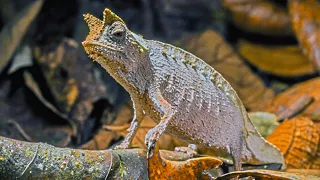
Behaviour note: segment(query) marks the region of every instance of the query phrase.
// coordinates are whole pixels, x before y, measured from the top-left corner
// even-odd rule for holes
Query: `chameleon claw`
[[[154,149],[158,140],[160,136],[160,135],[156,128],[155,130],[154,128],[150,130],[149,131],[146,136],[145,139],[145,143],[147,147],[148,152],[148,156],[147,156],[148,158],[152,157]]]
[[[153,156],[153,152],[155,147],[155,144],[148,146],[147,153],[147,158],[149,159]]]

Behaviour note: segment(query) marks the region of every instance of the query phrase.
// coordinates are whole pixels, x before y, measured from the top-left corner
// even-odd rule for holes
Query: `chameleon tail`
[[[246,123],[245,123],[247,130],[246,137],[247,135],[246,142],[247,152],[245,152],[245,156],[249,157],[247,162],[246,160],[247,163],[252,164],[262,164],[277,163],[282,164],[282,168],[284,168],[285,164],[284,163],[284,158],[279,149],[275,146],[264,139],[259,133],[254,126],[247,115],[246,118]]]

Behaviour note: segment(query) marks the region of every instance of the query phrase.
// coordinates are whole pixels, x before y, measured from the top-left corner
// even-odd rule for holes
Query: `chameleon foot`
[[[188,147],[176,147],[174,150],[174,151],[179,152],[183,152],[187,154],[189,158],[192,158],[198,156],[197,150],[197,146],[194,144],[189,144]]]
[[[153,153],[156,143],[159,139],[161,134],[158,129],[158,127],[157,127],[150,129],[145,137],[145,143],[147,147],[148,153],[148,154],[147,158],[151,158],[153,154]]]
[[[128,149],[130,146],[128,142],[123,141],[120,145],[118,145],[113,149],[115,150]]]

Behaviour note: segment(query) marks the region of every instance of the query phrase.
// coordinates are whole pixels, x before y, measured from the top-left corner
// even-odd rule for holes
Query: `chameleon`
[[[134,109],[134,116],[127,134],[122,142],[117,148],[122,149],[130,148],[132,139],[135,135],[144,116],[149,116],[158,124],[149,130],[145,137],[146,145],[151,157],[156,143],[162,134],[166,131],[191,144],[195,144],[208,148],[219,155],[227,155],[232,158],[236,170],[241,170],[242,163],[257,164],[279,163],[284,165],[284,158],[278,149],[261,137],[250,120],[243,104],[235,91],[219,72],[194,55],[182,49],[169,44],[153,40],[148,40],[130,31],[123,20],[109,9],[105,8],[102,20],[90,14],[84,14],[84,19],[88,24],[89,32],[82,44],[89,57],[98,63],[130,94]]]

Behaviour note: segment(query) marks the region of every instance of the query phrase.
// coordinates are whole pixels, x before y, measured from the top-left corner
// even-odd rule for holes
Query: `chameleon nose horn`
[[[90,40],[97,39],[100,35],[104,25],[103,21],[102,21],[94,16],[90,14],[84,14],[84,19],[88,25],[89,29],[89,31],[90,31],[88,36],[87,36],[86,40]]]

